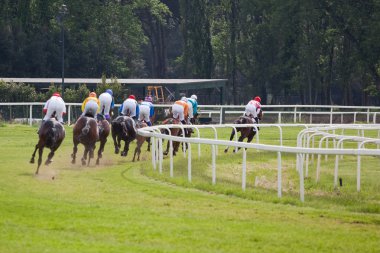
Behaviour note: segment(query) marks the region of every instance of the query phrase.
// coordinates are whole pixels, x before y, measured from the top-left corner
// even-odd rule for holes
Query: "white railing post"
[[[68,125],[71,125],[71,105],[69,105],[68,108]]]
[[[191,173],[192,175],[191,160],[191,144],[189,143],[187,143],[188,147],[188,181],[191,182],[192,180],[191,175],[192,177]]]
[[[242,190],[245,191],[246,189],[246,149],[244,148],[242,148],[243,152],[242,170]]]
[[[295,105],[294,110],[294,122],[296,125],[297,121],[297,108]]]
[[[277,152],[277,159],[278,165],[277,163],[278,169],[278,179],[277,177],[278,183],[278,197],[281,198],[282,196],[282,165],[281,156],[281,152]]]
[[[212,153],[212,184],[215,185],[216,183],[216,157],[215,152],[216,154],[215,149],[216,149],[215,145],[211,145]]]

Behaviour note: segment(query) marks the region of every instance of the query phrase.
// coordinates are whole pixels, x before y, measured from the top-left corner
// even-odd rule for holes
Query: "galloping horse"
[[[134,162],[137,154],[137,160],[140,160],[141,147],[144,142],[146,138],[137,134],[137,129],[148,126],[145,122],[135,122],[134,119],[128,116],[119,116],[113,120],[111,125],[112,133],[112,137],[114,142],[115,150],[115,154],[119,153],[121,146],[121,139],[125,142],[124,150],[121,152],[121,156],[127,156],[129,150],[129,146],[132,141],[136,139],[137,143],[135,150],[133,160]],[[150,146],[149,139],[147,139],[148,143],[148,151],[150,150]]]
[[[136,153],[137,155],[137,161],[141,160],[140,159],[141,147],[146,140],[148,142],[148,146],[147,151],[150,151],[150,139],[149,137],[147,138],[138,134],[136,136],[136,146],[133,158],[133,162],[135,161]],[[140,121],[136,123],[137,128],[141,128],[149,126],[143,121]]]
[[[101,157],[102,159],[102,152],[104,151],[104,147],[107,141],[107,137],[109,136],[110,130],[110,125],[108,121],[102,116],[99,116],[97,125],[98,123],[99,136],[100,146],[98,150],[98,156],[96,161],[96,165],[99,165],[99,161]]]
[[[177,125],[181,124],[179,120],[180,119],[172,118],[173,117],[165,119],[162,123],[164,125]],[[171,136],[178,136],[182,134],[181,128],[170,128],[170,132]],[[173,155],[175,156],[178,151],[179,147],[179,142],[173,142]],[[168,140],[166,151],[162,153],[166,156],[169,152],[169,148],[170,148],[169,144],[170,142]],[[168,136],[169,132],[165,129],[162,129],[161,132],[167,134]]]
[[[77,147],[79,143],[83,144],[85,148],[83,157],[81,159],[82,165],[86,165],[87,155],[89,154],[87,165],[91,164],[90,163],[90,159],[94,157],[95,144],[99,139],[99,133],[97,121],[93,117],[81,116],[77,121],[73,129],[73,141],[74,145],[72,157],[72,163],[75,164],[76,158],[76,154],[78,149]]]
[[[55,119],[51,118],[44,122],[41,127],[39,131],[39,140],[36,146],[31,158],[30,163],[34,163],[34,159],[37,149],[39,150],[38,166],[35,174],[38,174],[39,170],[42,160],[42,156],[44,147],[50,148],[51,152],[50,152],[46,161],[44,165],[48,165],[52,162],[52,158],[56,150],[58,149],[65,137],[65,130],[62,124]]]
[[[236,127],[236,131],[241,133],[240,137],[239,137],[238,141],[241,142],[246,138],[248,138],[246,143],[250,143],[256,134],[256,129],[253,128],[254,127]],[[233,124],[254,124],[254,120],[250,117],[246,116],[241,116],[233,122],[235,123]],[[235,129],[232,129],[232,131],[230,137],[230,142],[234,137],[235,133]],[[263,115],[262,111],[260,111],[260,113],[258,115],[259,120],[261,120]],[[229,147],[228,145],[224,151],[226,154],[228,151]],[[260,129],[258,128],[257,128],[258,131]],[[238,150],[240,149],[239,147]],[[235,148],[234,151],[235,153]]]
[[[135,120],[128,116],[118,116],[117,118],[113,120],[111,124],[112,136],[114,143],[115,150],[115,154],[118,154],[121,147],[121,140],[125,141],[124,149],[121,153],[121,156],[127,156],[129,149],[129,144],[135,139],[137,134]]]

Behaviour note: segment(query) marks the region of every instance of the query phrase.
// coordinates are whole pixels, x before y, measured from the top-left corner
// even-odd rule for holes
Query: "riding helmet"
[[[96,99],[97,95],[95,92],[94,92],[90,92],[89,97],[95,97]]]
[[[181,101],[187,102],[188,100],[184,95],[181,99]]]
[[[107,89],[106,92],[107,93],[111,95],[112,96],[113,95],[113,91],[111,89]]]
[[[53,96],[60,97],[60,93],[56,92],[51,95]]]
[[[191,99],[197,100],[197,97],[194,93],[192,96],[191,94]]]
[[[260,103],[261,103],[261,98],[259,96],[255,96],[257,97],[254,97],[254,100]]]
[[[153,102],[153,100],[151,96],[146,96],[144,100],[147,102]]]
[[[136,99],[134,95],[130,95],[128,98],[132,99]]]

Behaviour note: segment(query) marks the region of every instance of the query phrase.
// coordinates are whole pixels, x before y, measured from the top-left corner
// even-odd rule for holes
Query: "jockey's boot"
[[[149,121],[145,123],[149,126],[152,126],[152,123]]]

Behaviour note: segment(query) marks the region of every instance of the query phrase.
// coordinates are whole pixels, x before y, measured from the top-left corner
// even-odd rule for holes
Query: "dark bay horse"
[[[176,119],[171,117],[166,119],[162,122],[162,125],[180,125],[181,123],[179,119]],[[169,127],[171,136],[178,136],[182,134],[182,132],[181,128],[170,128]],[[175,156],[178,151],[179,147],[179,142],[177,142],[173,141],[173,155]],[[169,152],[170,145],[170,141],[168,141],[166,151],[163,152],[164,155],[167,155]],[[168,136],[169,132],[169,131],[165,129],[162,129],[161,132],[167,134]]]
[[[137,134],[137,129],[148,126],[145,122],[137,122],[132,118],[128,116],[119,116],[112,121],[111,127],[115,150],[115,154],[119,153],[121,146],[121,141],[122,139],[125,143],[123,151],[121,152],[121,156],[127,156],[129,150],[129,146],[132,141],[136,139],[137,140],[137,144],[134,152],[134,156],[132,161],[136,161],[135,160],[137,154],[137,160],[140,160],[141,146],[147,139],[148,143],[148,152],[150,149],[150,139],[144,137]]]
[[[35,174],[38,174],[40,166],[42,162],[42,156],[44,147],[50,148],[51,150],[45,163],[45,165],[49,165],[52,161],[52,157],[53,157],[56,150],[58,149],[65,137],[65,130],[62,124],[55,119],[51,118],[44,122],[40,128],[39,133],[39,140],[36,146],[31,158],[30,163],[34,163],[35,154],[37,150],[39,150],[38,165],[37,169]]]
[[[88,166],[90,163],[90,159],[94,157],[95,144],[99,139],[99,133],[97,121],[93,117],[81,116],[77,121],[73,129],[73,141],[74,145],[72,157],[72,163],[75,164],[76,158],[76,154],[78,149],[77,147],[79,143],[83,144],[85,148],[83,157],[81,159],[82,165],[86,165],[87,155],[89,155],[87,163]]]
[[[123,151],[121,152],[121,156],[127,156],[129,149],[129,144],[135,139],[137,134],[136,125],[135,120],[128,116],[118,116],[117,118],[112,121],[111,126],[112,136],[114,144],[115,150],[115,154],[118,154],[120,150],[121,146],[121,141],[122,139],[125,143]]]
[[[241,142],[246,138],[248,138],[246,143],[250,143],[254,137],[256,133],[256,129],[252,127],[236,127],[236,132],[240,132],[241,134],[238,140],[240,142]],[[252,117],[245,116],[241,116],[233,122],[235,123],[233,124],[254,124],[254,119],[250,118]],[[230,142],[234,137],[235,133],[235,129],[232,129],[232,131],[230,137]],[[228,145],[224,151],[226,154],[228,151],[229,147]],[[238,150],[240,149],[239,147]],[[235,153],[235,148],[234,151]]]
[[[105,145],[107,141],[107,137],[109,136],[110,130],[111,129],[110,126],[109,122],[103,117],[99,117],[98,120],[97,124],[98,124],[99,135],[99,139],[100,145],[98,151],[98,156],[96,161],[96,165],[99,165],[99,161],[101,157],[102,159],[102,154],[104,150]]]

